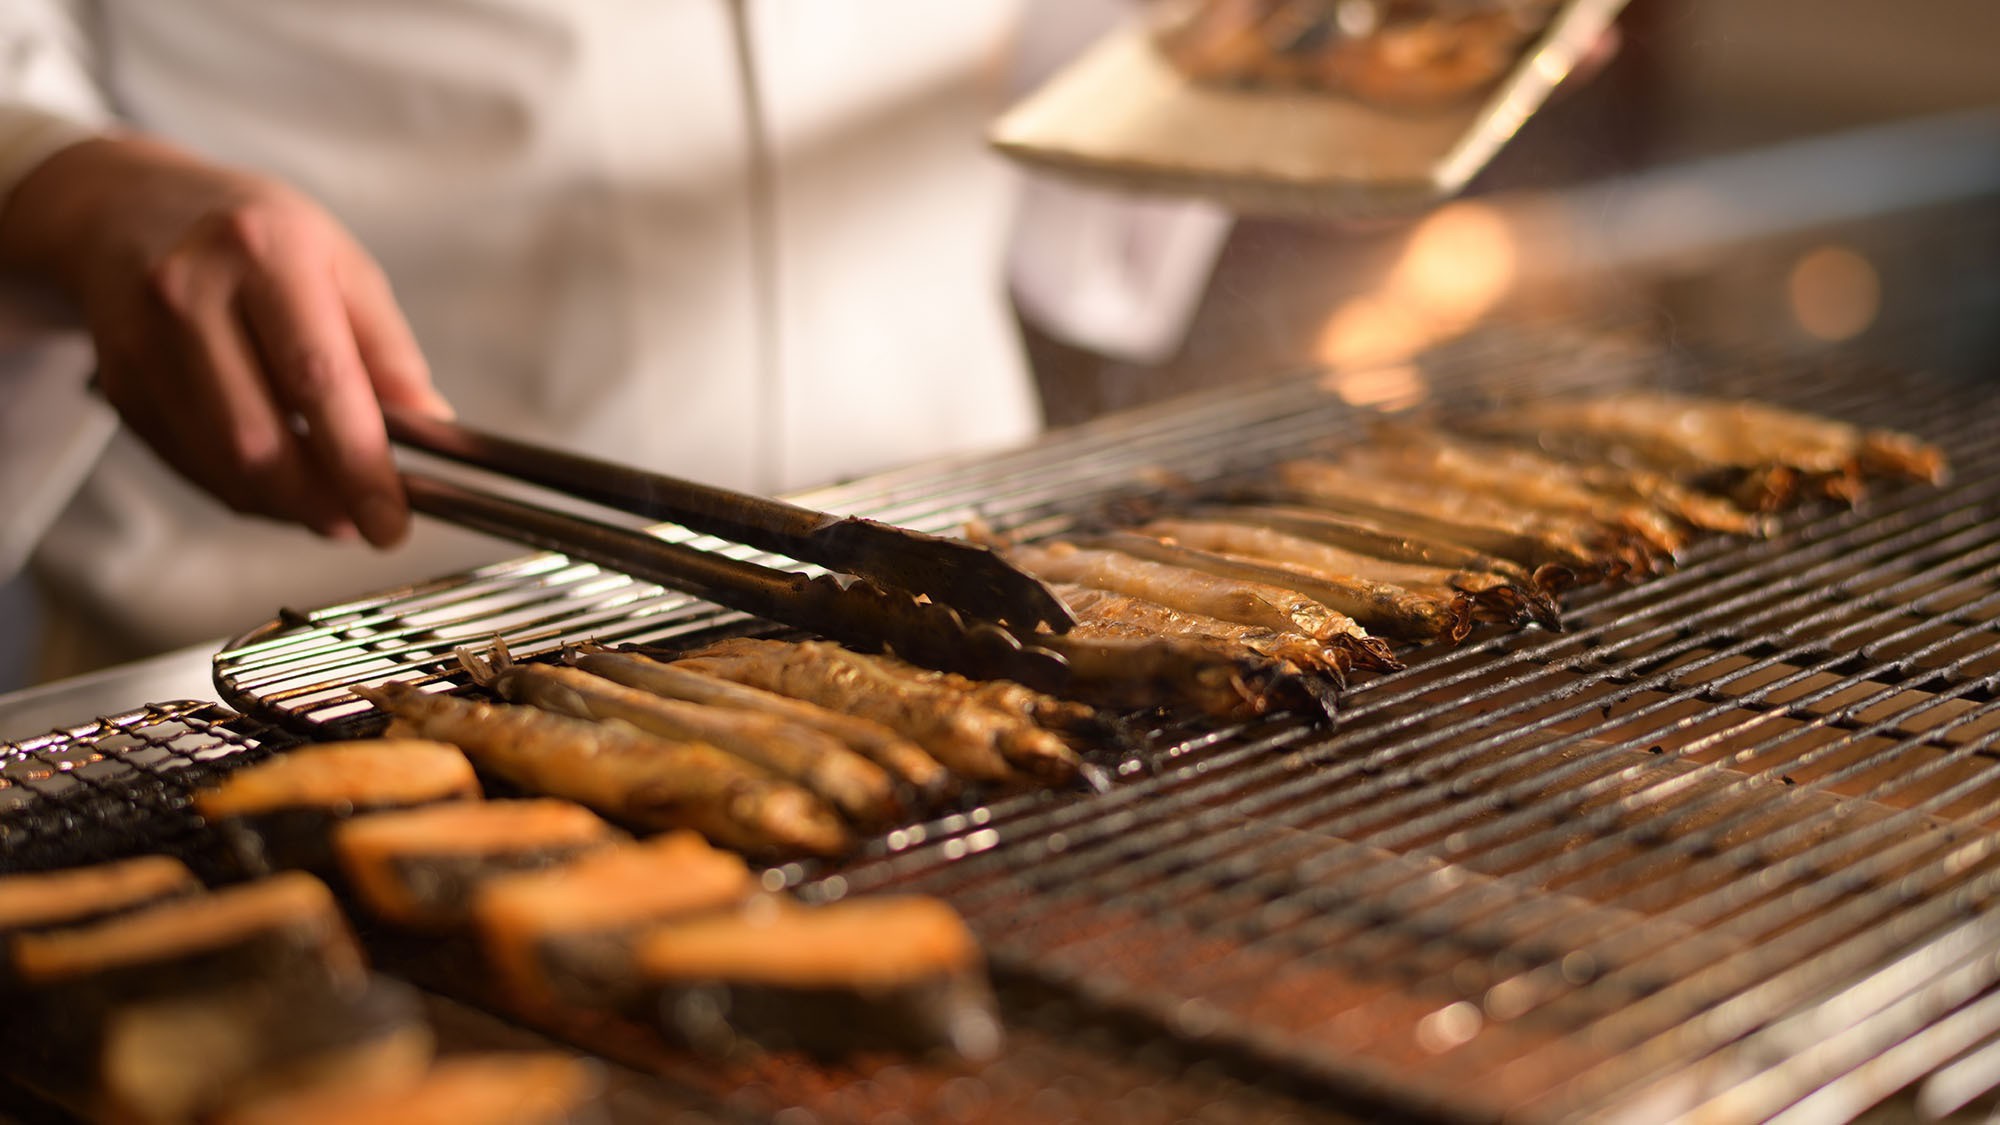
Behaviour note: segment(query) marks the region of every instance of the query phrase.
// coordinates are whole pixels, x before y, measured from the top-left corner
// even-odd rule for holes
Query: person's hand
[[[169,147],[140,138],[107,138],[70,145],[32,171],[0,209],[0,265],[53,281],[78,304],[96,345],[99,388],[124,419],[168,464],[239,512],[296,521],[332,538],[360,534],[378,547],[394,544],[406,534],[409,510],[387,448],[382,406],[450,415],[379,267],[334,218],[303,195],[272,180],[211,165]]]

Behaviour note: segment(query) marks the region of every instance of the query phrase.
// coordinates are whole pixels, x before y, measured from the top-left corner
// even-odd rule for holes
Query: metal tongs
[[[1051,682],[1066,672],[1064,658],[1031,642],[1070,629],[1075,618],[1048,588],[987,548],[856,517],[841,517],[785,503],[504,438],[433,418],[390,409],[385,415],[391,440],[465,465],[820,566],[843,575],[806,575],[671,543],[650,534],[502,496],[418,472],[404,471],[403,481],[412,509],[464,526],[615,570],[732,608],[868,649],[890,648],[910,659],[971,674]]]

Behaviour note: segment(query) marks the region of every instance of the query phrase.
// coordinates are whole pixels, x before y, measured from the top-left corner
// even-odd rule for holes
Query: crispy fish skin
[[[1001,733],[1000,749],[1011,765],[1042,780],[1061,781],[1074,775],[1082,763],[1062,739],[1043,727],[1080,731],[1095,730],[1098,718],[1094,709],[1080,703],[1060,699],[1008,680],[975,680],[960,674],[930,670],[890,656],[863,655],[859,657],[885,676],[899,678],[924,689],[959,694],[977,704],[1024,721]]]
[[[1037,637],[1037,643],[1058,652],[1068,662],[1079,685],[1091,691],[1102,706],[1132,709],[1181,702],[1217,719],[1242,720],[1261,716],[1276,708],[1304,704],[1332,716],[1336,690],[1332,683],[1223,639],[1167,636],[1131,627],[1127,635],[1104,629]]]
[[[1601,496],[1647,506],[1690,528],[1734,534],[1765,536],[1771,529],[1769,520],[1729,502],[1726,498],[1692,489],[1662,473],[1600,460],[1558,458],[1526,446],[1474,439],[1438,430],[1417,430],[1398,427],[1381,432],[1400,447],[1416,447],[1440,456],[1449,455],[1470,464],[1490,464],[1513,471],[1566,480]]]
[[[1462,451],[1431,445],[1406,444],[1347,449],[1338,463],[1353,472],[1406,482],[1425,482],[1445,491],[1497,499],[1527,512],[1579,518],[1630,532],[1662,555],[1671,555],[1686,545],[1687,533],[1650,507],[1602,496],[1561,474],[1542,472],[1489,459],[1473,458]]]
[[[1311,573],[1303,568],[1197,550],[1136,533],[1117,533],[1103,538],[1108,546],[1163,565],[1209,574],[1223,581],[1282,585],[1363,623],[1369,629],[1397,639],[1422,642],[1441,640],[1458,643],[1471,629],[1471,598],[1460,593],[1442,600],[1386,583],[1371,582],[1345,575]]]
[[[1281,633],[1181,611],[1162,604],[1091,587],[1056,582],[1051,587],[1078,618],[1070,634],[1082,637],[1141,638],[1151,636],[1169,636],[1220,645],[1237,654],[1260,657],[1299,669],[1321,672],[1337,685],[1343,685],[1355,661],[1349,649],[1328,646],[1294,633]],[[1391,655],[1388,670],[1397,667]]]
[[[913,683],[885,673],[867,658],[828,642],[783,642],[738,638],[712,645],[678,661],[676,665],[879,721],[913,740],[954,773],[971,780],[996,781],[1014,776],[1001,747],[1003,735],[1029,725],[1017,718],[973,702],[958,692]]]
[[[523,789],[578,801],[609,816],[649,830],[689,827],[721,845],[759,853],[838,855],[853,842],[837,816],[814,795],[709,745],[664,739],[621,723],[597,723],[520,706],[487,704],[390,683],[375,689],[356,688],[354,692],[430,738],[459,745],[477,763]]]
[[[1871,430],[1762,403],[1644,391],[1627,391],[1581,399],[1552,400],[1490,414],[1475,423],[1477,430],[1538,442],[1546,448],[1576,451],[1626,464],[1636,464],[1692,480],[1721,480],[1738,502],[1762,511],[1784,504],[1799,487],[1836,499],[1857,500],[1865,474],[1941,483],[1947,471],[1943,452],[1911,436],[1887,430]]]
[[[1295,590],[1276,585],[1233,580],[1112,549],[1080,547],[1070,542],[1018,546],[1005,553],[1010,560],[1046,580],[1085,585],[1155,601],[1188,612],[1282,632],[1296,633],[1327,643],[1340,636],[1366,638],[1367,632],[1351,618]]]
[[[1432,481],[1413,481],[1387,470],[1364,472],[1323,460],[1301,459],[1280,464],[1277,471],[1288,486],[1305,488],[1322,495],[1362,498],[1367,503],[1463,524],[1477,524],[1518,533],[1565,536],[1599,558],[1616,558],[1628,569],[1651,573],[1655,559],[1666,554],[1634,532],[1581,514],[1548,512],[1479,490]]]
[[[1189,518],[1223,521],[1270,529],[1383,560],[1469,572],[1497,574],[1517,583],[1533,581],[1531,570],[1515,561],[1443,539],[1426,539],[1371,520],[1310,507],[1244,503],[1197,506],[1189,511]]]
[[[571,665],[620,684],[666,698],[767,714],[831,735],[854,752],[876,763],[922,797],[933,798],[949,794],[956,782],[948,770],[919,745],[882,723],[635,653],[587,645],[566,650],[564,660]]]
[[[1170,518],[1153,521],[1140,529],[1144,533],[1195,549],[1299,568],[1321,575],[1344,575],[1372,582],[1385,583],[1448,602],[1457,593],[1472,598],[1474,614],[1484,620],[1514,623],[1531,620],[1553,627],[1558,617],[1553,599],[1530,583],[1516,583],[1504,575],[1488,572],[1472,572],[1374,558],[1268,528],[1222,520],[1194,520]]]
[[[623,722],[666,739],[709,744],[802,787],[825,800],[856,824],[872,827],[890,822],[901,813],[890,776],[877,765],[853,753],[833,737],[771,716],[666,699],[573,668],[511,662],[503,645],[497,642],[490,658],[484,659],[462,648],[458,657],[476,683],[497,692],[507,700],[582,719]]]
[[[1398,506],[1399,498],[1373,496],[1365,482],[1357,482],[1321,463],[1289,462],[1277,466],[1278,500],[1362,520],[1421,537],[1445,541],[1506,558],[1533,569],[1538,582],[1556,589],[1618,577],[1634,569],[1629,555],[1612,544],[1585,541],[1569,531],[1529,525],[1507,518],[1480,518],[1444,511],[1425,499],[1415,508]]]

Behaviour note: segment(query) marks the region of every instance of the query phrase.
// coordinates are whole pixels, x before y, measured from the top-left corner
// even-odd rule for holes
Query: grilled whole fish
[[[1357,615],[1370,630],[1398,639],[1419,642],[1443,640],[1454,644],[1463,639],[1471,629],[1471,605],[1469,596],[1455,592],[1448,598],[1433,597],[1387,583],[1373,582],[1344,575],[1311,573],[1300,567],[1270,563],[1197,550],[1136,533],[1114,533],[1097,539],[1104,547],[1162,565],[1209,575],[1224,581],[1283,586],[1349,616]]]
[[[1121,637],[1169,636],[1224,645],[1230,652],[1264,658],[1300,672],[1315,671],[1325,675],[1334,685],[1343,685],[1353,662],[1349,650],[1331,648],[1297,634],[1278,632],[1181,611],[1162,604],[1091,587],[1056,582],[1051,587],[1078,618],[1072,632],[1084,637]],[[1383,670],[1400,668],[1391,655]]]
[[[1059,738],[1022,717],[979,703],[960,691],[893,673],[885,668],[882,658],[867,656],[828,642],[790,642],[737,638],[714,644],[676,663],[681,666],[873,719],[909,737],[955,773],[974,780],[1001,780],[1013,776],[1010,759],[1038,777],[1073,774],[1078,764],[1074,754]]]
[[[1191,548],[1300,569],[1317,576],[1340,575],[1397,586],[1445,603],[1460,594],[1471,598],[1474,617],[1508,624],[1532,620],[1552,629],[1558,626],[1558,610],[1552,598],[1527,582],[1517,583],[1505,575],[1489,572],[1472,572],[1374,558],[1268,528],[1223,520],[1197,520],[1171,518],[1152,521],[1140,529],[1143,533]]]
[[[1380,559],[1466,572],[1497,574],[1522,585],[1536,581],[1529,569],[1517,562],[1441,539],[1427,539],[1359,517],[1343,516],[1332,511],[1280,505],[1234,504],[1197,506],[1188,513],[1189,518],[1224,521],[1269,529]]]
[[[1550,512],[1488,492],[1440,482],[1411,480],[1385,468],[1362,472],[1348,466],[1320,460],[1303,459],[1282,463],[1277,471],[1288,486],[1307,488],[1315,493],[1364,498],[1367,503],[1398,509],[1413,514],[1525,533],[1565,536],[1599,555],[1620,559],[1628,569],[1652,572],[1654,563],[1666,554],[1633,531],[1577,513]]]
[[[836,814],[814,795],[712,746],[663,738],[620,723],[598,723],[521,706],[481,703],[391,682],[376,689],[354,688],[355,694],[381,708],[424,737],[456,744],[482,768],[528,791],[577,801],[613,818],[647,830],[691,828],[717,844],[755,853],[837,855],[848,849],[852,840]]]
[[[1402,449],[1414,449],[1441,460],[1448,459],[1467,465],[1490,465],[1503,470],[1570,482],[1597,495],[1647,506],[1689,528],[1734,534],[1765,535],[1771,530],[1770,521],[1740,507],[1725,498],[1691,488],[1660,472],[1598,460],[1561,459],[1523,446],[1473,439],[1440,431],[1398,427],[1379,430],[1377,435]]]
[[[1399,506],[1405,498],[1372,495],[1371,486],[1319,462],[1287,462],[1277,467],[1279,500],[1362,520],[1419,537],[1443,541],[1515,561],[1534,570],[1538,582],[1547,588],[1560,589],[1619,577],[1647,565],[1624,545],[1599,539],[1587,542],[1568,530],[1552,530],[1539,523],[1505,516],[1475,517],[1432,503],[1429,497],[1416,497],[1417,508]]]
[[[902,813],[890,775],[876,764],[856,754],[832,736],[771,715],[667,699],[570,667],[513,663],[503,643],[496,641],[487,659],[461,648],[456,655],[476,683],[493,690],[509,701],[587,720],[623,722],[663,738],[709,744],[815,793],[857,824],[873,827],[891,822]]]
[[[1330,717],[1335,712],[1337,684],[1326,677],[1310,674],[1221,638],[1166,636],[1131,626],[1125,630],[1097,629],[1036,637],[1036,642],[1062,654],[1079,683],[1088,686],[1101,706],[1132,709],[1180,703],[1219,719],[1239,720],[1257,717],[1278,708],[1310,707]]]
[[[1119,550],[1083,548],[1067,542],[1021,545],[1005,552],[1009,560],[1045,580],[1085,585],[1150,600],[1186,612],[1281,632],[1296,633],[1330,645],[1339,638],[1370,639],[1366,631],[1350,617],[1290,588],[1235,580],[1135,556]]]
[[[1586,399],[1553,400],[1493,413],[1473,423],[1478,432],[1511,436],[1568,454],[1577,453],[1653,469],[1682,478],[1726,488],[1737,502],[1761,511],[1783,506],[1798,491],[1851,501],[1859,498],[1865,476],[1882,476],[1940,483],[1947,473],[1943,452],[1907,434],[1869,429],[1760,403],[1632,390]]]
[[[919,745],[881,723],[634,653],[585,644],[565,650],[565,662],[605,679],[661,697],[767,715],[830,735],[855,753],[869,759],[926,799],[946,795],[956,783],[949,771]]]
[[[1505,464],[1493,459],[1475,459],[1457,449],[1409,445],[1349,448],[1343,452],[1338,463],[1347,470],[1369,476],[1430,485],[1446,492],[1494,499],[1528,513],[1545,513],[1557,517],[1575,517],[1630,533],[1660,555],[1671,556],[1686,544],[1687,532],[1653,508],[1607,497],[1563,476]]]

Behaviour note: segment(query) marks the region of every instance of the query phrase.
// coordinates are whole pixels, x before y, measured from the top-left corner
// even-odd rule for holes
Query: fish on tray
[[[355,687],[354,692],[396,718],[417,735],[458,745],[479,766],[526,791],[578,801],[614,819],[647,831],[689,827],[721,845],[759,854],[836,855],[851,846],[851,835],[836,813],[812,793],[710,745],[664,738],[621,723],[599,723],[522,706],[479,702],[392,682],[373,689]]]

